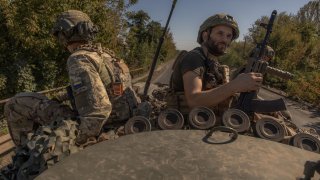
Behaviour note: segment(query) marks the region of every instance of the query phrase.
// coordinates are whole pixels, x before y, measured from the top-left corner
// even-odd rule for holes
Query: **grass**
[[[4,135],[9,133],[6,121],[5,119],[1,119],[0,122],[0,136]]]

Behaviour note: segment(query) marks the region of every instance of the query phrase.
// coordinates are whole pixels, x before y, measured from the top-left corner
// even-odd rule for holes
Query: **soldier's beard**
[[[209,40],[205,42],[205,46],[206,46],[210,54],[211,54],[215,56],[220,56],[225,54],[225,51],[228,46],[228,44],[222,42],[218,43],[220,42],[211,41],[213,40]]]

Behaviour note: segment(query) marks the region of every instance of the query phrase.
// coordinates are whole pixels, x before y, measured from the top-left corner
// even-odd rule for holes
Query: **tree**
[[[100,31],[97,37],[97,41],[101,42],[103,46],[110,48],[121,54],[123,41],[119,40],[121,35],[125,33],[127,28],[125,15],[128,11],[128,7],[136,3],[137,0],[126,1],[124,0],[95,0],[91,1],[87,0],[80,1],[74,0],[65,1],[59,0],[48,1],[44,3],[40,0],[16,0],[12,1],[6,0],[0,0],[0,62],[2,66],[0,70],[0,87],[1,91],[0,96],[1,99],[11,96],[18,92],[25,91],[37,91],[54,87],[64,85],[68,82],[65,67],[66,59],[69,53],[63,52],[50,33],[56,18],[57,14],[69,9],[75,9],[80,10],[88,14],[94,23],[99,27]]]
[[[320,60],[319,15],[319,1],[311,1],[303,6],[296,15],[289,15],[285,12],[280,12],[277,17],[274,23],[273,30],[268,43],[276,52],[274,59],[270,63],[272,66],[295,74],[294,80],[286,81],[282,80],[279,78],[271,76],[267,76],[265,81],[267,84],[287,91],[290,96],[299,98],[314,104],[319,104],[319,97],[320,87],[318,87],[320,74]],[[267,23],[269,16],[263,16],[255,21],[250,29],[246,39],[246,47],[253,47],[264,39],[265,31],[266,30],[258,25],[262,22]],[[232,66],[237,66],[242,60],[240,57],[244,54],[241,48],[243,42],[240,41],[232,44],[228,54],[223,57],[225,62]]]
[[[128,31],[127,41],[129,52],[126,58],[129,65],[139,67],[146,67],[150,65],[158,45],[159,39],[162,35],[164,29],[159,22],[152,21],[146,12],[139,10],[141,11],[128,13],[128,18],[130,30]],[[174,56],[171,54],[175,54],[176,50],[175,44],[174,44],[172,35],[169,29],[166,35],[165,40],[160,52],[159,59],[163,61],[168,58]]]
[[[306,22],[313,22],[317,24],[318,26],[316,27],[319,27],[320,19],[320,5],[319,1],[311,1],[309,2],[301,8],[300,9],[297,15],[297,19],[301,22],[303,23]]]

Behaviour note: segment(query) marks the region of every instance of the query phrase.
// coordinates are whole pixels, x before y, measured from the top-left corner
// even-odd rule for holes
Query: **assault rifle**
[[[264,38],[262,42],[257,44],[257,52],[253,56],[249,58],[248,62],[245,68],[245,73],[254,72],[264,74],[268,73],[274,75],[278,76],[284,79],[289,79],[293,77],[292,73],[287,72],[274,68],[268,66],[268,62],[262,60],[263,55],[264,55],[269,38],[272,31],[273,24],[277,14],[275,9],[270,16],[268,24],[261,24],[262,27],[266,28],[266,33]],[[257,97],[257,90],[252,92],[246,92],[240,93],[240,96],[236,108],[241,110],[251,116],[254,112],[269,112],[282,111],[287,109],[284,101],[282,98],[274,100],[259,100]]]

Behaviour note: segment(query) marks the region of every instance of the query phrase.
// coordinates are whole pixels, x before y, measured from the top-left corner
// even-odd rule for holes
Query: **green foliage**
[[[154,21],[150,21],[148,14],[142,11],[135,13],[129,13],[128,8],[138,2],[135,0],[84,0],[80,1],[76,0],[70,0],[66,1],[58,0],[53,0],[44,2],[41,0],[0,0],[0,99],[10,97],[19,92],[24,91],[39,91],[68,84],[68,80],[65,63],[69,54],[60,47],[50,32],[56,19],[57,15],[64,11],[71,9],[81,10],[89,15],[94,23],[100,28],[96,40],[104,46],[113,50],[128,62],[131,67],[147,67],[150,63],[162,30],[161,24]],[[160,57],[167,60],[175,48],[172,37],[168,32],[169,39],[162,48]]]
[[[127,46],[128,52],[126,56],[127,61],[129,65],[139,67],[149,67],[154,57],[155,52],[164,29],[159,22],[151,21],[147,13],[141,10],[137,12],[132,12],[128,14],[128,17],[130,29],[128,35],[127,42]],[[163,61],[168,59],[174,56],[176,52],[176,49],[171,32],[167,32],[159,54],[158,60]]]
[[[7,81],[7,77],[3,74],[0,74],[0,96],[4,96],[5,95],[1,93],[4,92],[6,88]]]
[[[273,60],[268,64],[273,67],[293,73],[295,76],[293,80],[287,81],[281,79],[270,75],[267,75],[264,82],[268,85],[279,88],[286,91],[290,96],[298,98],[317,105],[320,104],[320,54],[320,15],[319,1],[311,1],[300,9],[297,15],[287,15],[284,11],[278,14],[274,24],[272,33],[268,44],[274,49],[276,54]],[[251,52],[244,48],[244,43],[246,43],[246,47],[254,47],[263,40],[266,30],[258,25],[262,22],[267,23],[268,21],[269,15],[257,19],[250,29],[245,42],[237,42],[232,45],[227,55],[224,56],[222,60],[232,67],[236,67],[244,63],[244,59],[248,59],[246,53]]]
[[[288,81],[288,94],[291,96],[302,99],[308,102],[318,105],[320,104],[320,95],[319,97],[320,91],[320,71],[313,71],[315,72],[300,73],[296,73],[297,77],[292,81]]]
[[[224,64],[228,65],[231,68],[236,68],[245,64],[246,64],[246,60],[248,56],[249,52],[252,48],[251,45],[249,48],[247,42],[235,42],[233,43],[232,43],[227,53],[220,58],[220,61]]]
[[[35,78],[33,74],[32,73],[32,66],[28,65],[20,67],[18,67],[18,70],[16,80],[16,85],[15,89],[19,91],[34,91],[36,88]]]

